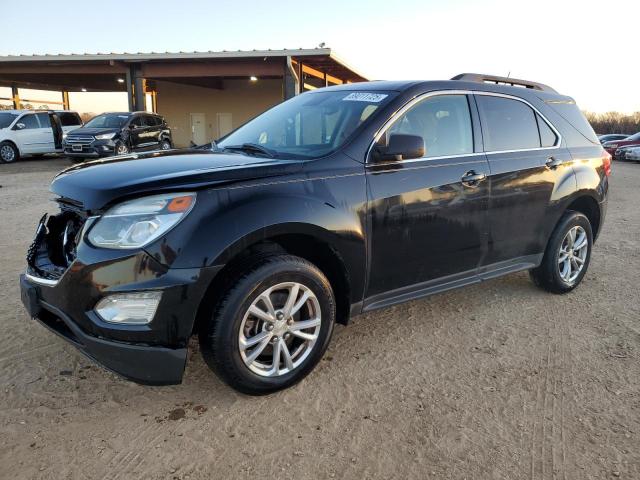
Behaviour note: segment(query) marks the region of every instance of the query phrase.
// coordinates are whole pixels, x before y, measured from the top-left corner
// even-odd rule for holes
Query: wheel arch
[[[19,156],[22,156],[23,154],[19,147],[17,143],[12,140],[8,138],[7,139],[1,140],[0,139],[0,144],[5,143],[7,143],[13,146],[18,152]]]
[[[572,199],[565,210],[566,211],[575,211],[581,213],[587,217],[591,225],[594,241],[597,237],[600,231],[602,215],[599,203],[593,196],[586,194],[582,194]]]
[[[224,266],[211,281],[198,309],[192,333],[197,333],[204,321],[212,314],[216,304],[239,276],[254,263],[263,257],[284,254],[294,255],[305,259],[317,266],[328,279],[332,287],[336,302],[336,323],[347,324],[350,318],[351,304],[360,300],[355,297],[359,294],[354,292],[353,278],[350,274],[350,265],[333,241],[331,232],[325,231],[316,225],[294,224],[277,225],[267,231],[257,231],[247,235],[230,246],[218,257],[215,263]]]

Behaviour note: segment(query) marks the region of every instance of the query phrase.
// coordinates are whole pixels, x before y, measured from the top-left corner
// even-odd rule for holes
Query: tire
[[[167,139],[163,139],[160,143],[160,150],[168,150],[172,148],[171,142]]]
[[[130,151],[130,150],[126,144],[121,141],[117,141],[114,150],[114,155],[118,156],[121,155],[125,155],[131,152]]]
[[[591,224],[586,216],[578,212],[568,211],[559,221],[549,240],[540,266],[530,271],[530,276],[536,285],[552,293],[563,294],[572,290],[580,284],[588,269],[593,245],[593,236]],[[571,253],[565,256],[570,241],[569,234],[570,230],[574,232],[574,248],[570,249]],[[582,249],[576,249],[583,243],[580,239],[584,232],[586,244]]]
[[[264,395],[294,385],[310,373],[322,357],[330,341],[335,319],[335,299],[330,283],[321,271],[313,264],[301,258],[289,255],[275,255],[256,259],[240,274],[213,309],[213,314],[199,330],[200,347],[205,362],[222,380],[238,391],[252,395]],[[269,297],[278,316],[269,315],[270,322],[249,312],[250,307],[256,307],[263,315],[269,310],[267,304],[261,302],[265,295]],[[286,300],[292,298],[300,304],[308,293],[306,302],[290,317],[282,317],[281,311],[286,311]],[[320,319],[319,324],[298,330],[303,321],[315,323],[319,313]],[[252,344],[241,351],[241,343],[262,337],[261,341]],[[252,363],[248,359],[260,349],[260,353]],[[280,350],[284,344],[289,355],[287,363],[284,350]],[[291,296],[295,284],[301,285]],[[306,335],[305,340],[297,335]],[[280,353],[276,356],[276,347]]]
[[[0,143],[0,162],[5,163],[12,163],[18,161],[20,157],[20,154],[17,148],[11,143],[6,141]]]

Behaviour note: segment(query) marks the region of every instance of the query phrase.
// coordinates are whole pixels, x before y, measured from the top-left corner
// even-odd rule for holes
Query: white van
[[[70,131],[83,126],[79,114],[71,111],[43,111],[21,110],[6,110],[0,112],[0,162],[9,163],[17,161],[20,157],[52,153],[59,153],[63,151],[62,144],[63,137]]]

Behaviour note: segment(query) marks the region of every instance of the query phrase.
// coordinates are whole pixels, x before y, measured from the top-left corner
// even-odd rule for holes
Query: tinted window
[[[571,100],[565,101],[548,101],[545,103],[566,120],[584,137],[591,142],[596,144],[599,143],[593,129],[579,109],[575,102]]]
[[[49,115],[48,113],[39,113],[35,115],[39,121],[40,125],[40,128],[51,128],[51,124],[50,120]]]
[[[144,126],[143,125],[143,120],[142,116],[138,116],[136,117],[135,117],[131,120],[130,125],[132,125],[136,127],[136,128]]]
[[[536,114],[536,119],[538,124],[540,135],[540,141],[542,147],[551,147],[555,145],[557,140],[557,136],[549,126],[540,116]]]
[[[26,129],[35,129],[40,128],[40,126],[34,114],[27,114],[20,118],[18,122],[24,124]]]
[[[0,128],[6,128],[19,116],[16,114],[14,114],[6,112],[0,112]]]
[[[145,116],[145,123],[146,125],[151,127],[158,126],[159,124],[158,118],[153,116]]]
[[[467,97],[463,95],[443,95],[428,98],[414,106],[397,119],[391,127],[386,131],[386,138],[392,134],[408,134],[421,136],[425,143],[425,157],[444,156],[465,154],[473,152],[473,144],[472,125]]]
[[[506,98],[481,95],[476,95],[477,99],[484,133],[484,146],[486,151],[495,151],[540,148],[540,139],[534,111],[528,106],[522,102]]]
[[[81,125],[81,120],[78,114],[70,112],[58,112],[57,114],[61,122],[61,126],[72,126]]]

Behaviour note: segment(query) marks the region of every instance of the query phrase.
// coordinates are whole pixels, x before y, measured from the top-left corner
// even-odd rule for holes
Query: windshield
[[[253,143],[252,154],[259,154],[260,150],[256,146],[268,151],[278,158],[317,158],[330,154],[350,139],[354,132],[370,118],[372,114],[392,98],[392,92],[357,92],[341,90],[335,91],[306,93],[278,105],[249,122],[222,139],[218,144],[220,149],[239,147]]]
[[[84,126],[91,128],[121,128],[129,118],[129,115],[123,114],[103,114],[95,117],[88,121]]]
[[[18,116],[17,114],[6,112],[0,112],[0,128],[6,128],[10,126],[11,124]]]

